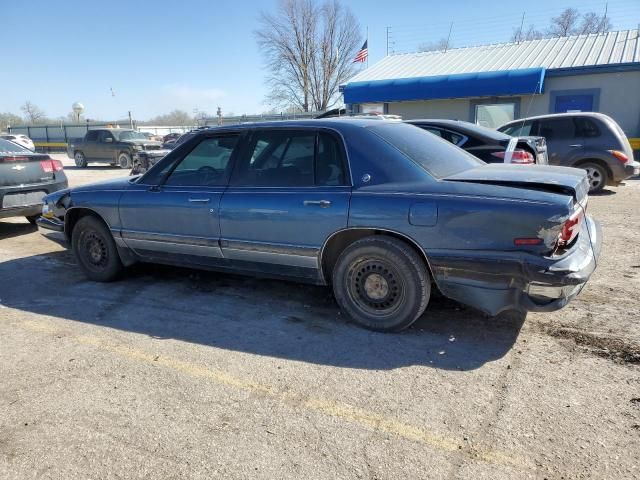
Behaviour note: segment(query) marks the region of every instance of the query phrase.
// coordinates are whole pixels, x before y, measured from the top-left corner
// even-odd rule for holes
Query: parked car
[[[31,151],[35,151],[35,147],[34,143],[27,135],[21,134],[0,134],[0,139],[11,141],[20,145],[26,148]]]
[[[35,223],[42,210],[44,196],[50,193],[67,188],[68,184],[62,163],[58,160],[52,159],[47,154],[38,154],[20,145],[4,139],[0,139],[0,218],[23,216],[27,218],[31,223]]]
[[[163,142],[175,141],[176,140],[183,134],[181,133],[175,132],[171,132],[163,137]]]
[[[401,122],[358,119],[331,119],[288,122],[259,123],[202,130],[162,159],[144,175],[83,186],[48,195],[39,224],[43,233],[70,245],[89,280],[114,281],[125,267],[139,261],[182,265],[332,285],[337,302],[347,316],[364,327],[382,331],[395,331],[408,327],[424,312],[435,286],[448,297],[494,315],[504,310],[551,311],[562,307],[580,292],[595,268],[603,236],[598,226],[584,211],[588,187],[586,174],[582,170],[543,166],[490,165],[432,134]]]
[[[546,142],[544,138],[532,136],[516,137],[465,121],[440,119],[419,119],[406,121],[408,123],[417,126],[450,142],[463,149],[487,163],[504,163],[548,165]]]
[[[163,150],[160,142],[149,141],[143,134],[134,130],[114,128],[106,128],[104,129],[93,129],[88,131],[83,139],[71,141],[68,145],[67,152],[69,158],[73,158],[77,167],[83,168],[87,166],[89,162],[97,162],[120,166],[122,168],[132,168],[134,155],[138,152],[152,152],[156,155],[164,156],[169,150]]]
[[[546,115],[526,118],[507,123],[497,129],[511,135],[538,135],[546,137],[549,164],[582,168],[588,172],[591,193],[600,191],[607,185],[617,185],[626,179],[640,173],[640,163],[634,161],[631,145],[619,125],[610,117],[600,113],[581,112]]]
[[[148,140],[161,143],[165,140],[163,140],[163,136],[155,134],[151,132],[146,132],[142,131],[144,132],[138,132],[141,133]]]

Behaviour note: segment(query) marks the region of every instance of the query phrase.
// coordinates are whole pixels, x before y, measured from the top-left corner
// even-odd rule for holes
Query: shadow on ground
[[[121,281],[105,284],[94,283],[85,279],[68,250],[5,261],[0,264],[0,278],[12,280],[0,282],[0,300],[4,307],[146,335],[161,339],[175,339],[219,348],[318,364],[360,369],[391,369],[411,365],[421,365],[450,370],[471,370],[504,356],[513,347],[525,317],[514,313],[491,318],[435,294],[426,312],[409,330],[398,334],[384,334],[367,331],[344,321],[329,288],[179,268],[140,264],[130,268]]]
[[[22,223],[16,223],[5,221],[0,220],[0,240],[6,239],[35,232],[37,229],[37,227],[28,222],[25,218]]]

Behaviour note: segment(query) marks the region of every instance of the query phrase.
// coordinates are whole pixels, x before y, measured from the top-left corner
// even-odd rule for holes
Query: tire
[[[74,154],[74,158],[76,167],[81,168],[86,168],[88,164],[87,160],[82,151],[76,151]]]
[[[346,248],[339,257],[332,275],[334,295],[342,311],[356,323],[368,329],[383,332],[395,332],[405,329],[415,322],[425,310],[430,298],[431,288],[430,276],[422,258],[407,244],[395,238],[382,236],[370,236],[357,241]]]
[[[589,177],[589,194],[598,193],[604,188],[608,181],[608,175],[606,169],[601,165],[597,163],[593,162],[586,162],[579,165],[579,168],[586,170]]]
[[[115,280],[124,268],[121,261],[113,238],[110,232],[103,222],[94,216],[85,216],[80,219],[75,226],[72,233],[72,249],[81,268],[87,277],[91,280],[101,282],[109,282]]]
[[[125,169],[130,169],[131,167],[131,158],[129,154],[124,152],[123,152],[118,155],[118,161],[117,163],[120,168]]]
[[[35,215],[28,216],[24,217],[29,221],[30,224],[35,225],[38,218],[40,218],[41,214],[37,214]]]

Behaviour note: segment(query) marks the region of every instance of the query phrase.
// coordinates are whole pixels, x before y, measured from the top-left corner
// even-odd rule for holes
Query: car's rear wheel
[[[81,168],[86,168],[88,163],[86,158],[82,152],[78,151],[74,153],[74,159],[76,167]]]
[[[37,215],[32,215],[24,217],[33,225],[37,225],[36,224],[37,219],[40,217],[40,214],[35,214]]]
[[[128,154],[123,152],[119,154],[118,159],[118,163],[119,167],[123,169],[127,169],[131,168],[131,158]]]
[[[334,295],[341,308],[353,321],[366,328],[378,331],[398,331],[408,327],[424,312],[430,297],[430,277],[423,260],[410,246],[399,240],[391,237],[373,236],[358,240],[345,249],[339,257],[332,276]]]
[[[599,164],[594,162],[588,162],[580,165],[579,167],[586,170],[588,176],[589,184],[589,193],[596,193],[601,191],[605,186],[607,182],[608,178],[607,172],[605,168]]]
[[[85,216],[78,221],[72,232],[72,248],[81,268],[89,279],[101,282],[107,282],[115,280],[124,268],[118,254],[116,246],[112,236],[105,224],[97,218],[92,216]]]

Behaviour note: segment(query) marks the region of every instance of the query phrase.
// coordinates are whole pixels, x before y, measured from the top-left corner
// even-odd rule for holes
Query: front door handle
[[[208,203],[210,200],[210,198],[189,198],[189,202],[196,203]]]
[[[573,144],[569,146],[572,148],[579,148],[583,146],[580,144]]]
[[[331,205],[331,201],[325,200],[320,200],[314,201],[310,200],[306,200],[302,203],[306,206],[319,206],[322,208],[326,208],[330,206]]]

